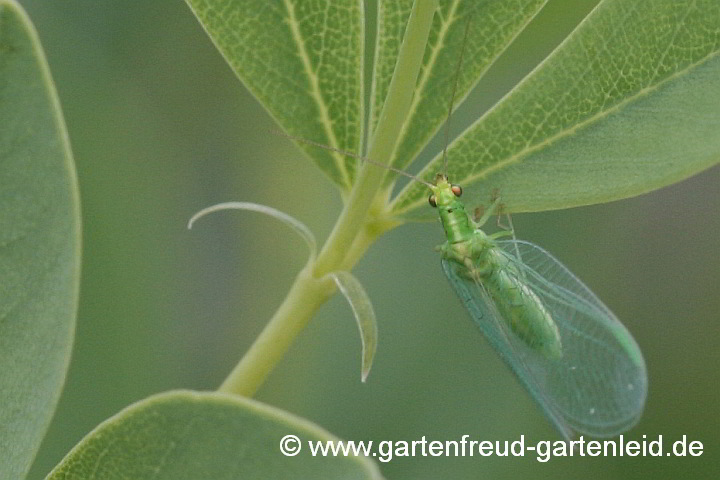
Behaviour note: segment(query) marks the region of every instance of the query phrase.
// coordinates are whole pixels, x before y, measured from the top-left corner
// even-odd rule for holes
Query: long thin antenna
[[[355,153],[329,146],[313,141],[291,135],[276,129],[269,129],[271,133],[299,142],[321,148],[325,150],[334,152],[357,159],[404,176],[432,188],[434,187],[434,185],[411,174],[396,168],[356,154]]]
[[[445,129],[443,153],[443,173],[447,176],[448,159],[447,150],[449,142],[450,121],[453,110],[453,105],[456,92],[463,59],[463,57],[470,29],[472,14],[469,14],[464,33],[463,41],[456,69],[453,87],[447,117],[445,124]]]

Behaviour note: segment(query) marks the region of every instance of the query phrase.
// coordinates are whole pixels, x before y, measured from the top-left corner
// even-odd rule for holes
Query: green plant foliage
[[[441,2],[439,10],[435,16],[422,67],[414,94],[412,106],[391,162],[393,166],[401,169],[407,167],[445,122],[453,89],[456,82],[455,103],[460,104],[492,64],[544,5],[546,0],[508,0],[473,1],[452,0]],[[412,0],[398,1],[381,1],[378,5],[378,30],[371,102],[370,132],[374,131],[387,94],[389,85],[412,6]],[[463,51],[462,65],[459,72],[457,68],[461,51]]]
[[[286,131],[293,135],[344,150],[358,153],[363,138],[364,112],[363,88],[364,32],[362,3],[358,1],[343,1],[323,0],[310,2],[298,0],[274,0],[259,2],[255,0],[186,0],[216,45],[240,79]],[[306,145],[299,145],[342,190],[349,190],[355,176],[355,162],[352,158]]]
[[[64,124],[52,81],[36,34],[28,18],[15,2],[0,0],[0,144],[0,367],[0,478],[22,479],[27,472],[49,424],[62,388],[70,356],[77,305],[79,270],[79,202],[74,169]]]
[[[184,480],[210,479],[217,480],[313,479],[356,480],[381,478],[375,465],[364,457],[344,456],[311,456],[306,440],[338,440],[330,434],[309,422],[255,401],[225,394],[176,391],[154,396],[129,407],[103,423],[72,450],[50,475],[48,479],[153,479]],[[280,453],[280,440],[289,434],[296,435],[304,444],[296,456],[285,456]]]
[[[702,0],[697,2],[603,0],[547,60],[455,141],[449,149],[449,175],[453,182],[474,188],[466,188],[468,204],[486,203],[496,189],[501,196],[508,212],[535,211],[604,202],[633,196],[679,181],[720,161],[720,34],[720,4],[715,0]],[[427,193],[424,187],[413,183],[398,194],[390,210],[397,216],[419,218],[433,214],[425,209]],[[443,167],[440,154],[422,170],[421,176],[430,180]]]
[[[485,204],[495,190],[501,194],[507,212],[536,211],[604,202],[633,196],[676,182],[716,163],[720,158],[719,122],[720,98],[717,92],[720,7],[712,0],[688,3],[656,0],[641,4],[619,0],[603,0],[550,57],[452,144],[448,172],[454,182],[470,186],[468,204]],[[362,77],[363,12],[356,2],[316,2],[272,1],[256,9],[243,0],[188,0],[201,22],[240,78],[291,135],[356,153],[363,139]],[[456,104],[460,103],[493,63],[546,2],[539,0],[469,2],[460,0],[444,0],[435,17],[413,101],[390,160],[397,168],[407,167],[444,123],[463,43],[465,52],[457,80]],[[380,1],[369,121],[372,136],[383,107],[412,4],[409,0],[398,2]],[[347,190],[355,177],[355,159],[305,144],[300,145],[337,184]],[[414,182],[402,190],[387,209],[391,217],[406,219],[429,219],[433,213],[425,208],[426,188]],[[420,172],[427,181],[444,168],[440,154]]]

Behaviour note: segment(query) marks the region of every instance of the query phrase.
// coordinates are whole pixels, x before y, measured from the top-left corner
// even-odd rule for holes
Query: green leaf
[[[79,443],[51,473],[49,479],[111,480],[116,479],[190,480],[205,479],[222,480],[313,479],[381,479],[377,466],[365,457],[345,456],[311,456],[307,441],[325,441],[338,439],[308,421],[250,399],[228,394],[175,391],[154,396],[131,406],[104,422]],[[284,456],[280,450],[280,442],[287,435],[294,435],[301,440],[301,450],[296,456]],[[289,441],[288,447],[297,446]]]
[[[405,122],[405,126],[394,153],[391,164],[400,169],[407,167],[433,136],[445,124],[454,85],[457,80],[454,105],[461,104],[469,92],[480,80],[488,69],[524,27],[538,12],[547,0],[500,0],[478,1],[444,0],[435,16],[410,112]],[[377,50],[371,99],[370,131],[374,132],[387,92],[412,6],[413,0],[395,1],[379,1],[378,8],[378,33],[376,43]],[[462,65],[458,75],[458,63],[462,52]]]
[[[370,371],[377,346],[378,331],[376,317],[369,297],[359,281],[350,272],[344,271],[338,271],[329,274],[333,279],[341,292],[351,306],[358,326],[362,344],[362,357],[361,380],[365,382]]]
[[[0,478],[17,479],[25,477],[49,424],[62,388],[68,365],[73,336],[78,294],[80,229],[78,195],[75,174],[65,128],[49,71],[35,31],[22,9],[14,1],[2,0],[0,6],[0,371]]]
[[[715,0],[701,0],[693,2],[605,0],[588,16],[557,50],[500,102],[456,140],[449,149],[449,177],[466,188],[467,204],[487,202],[497,189],[508,212],[554,209],[603,202],[634,196],[676,182],[720,161],[720,3]],[[404,218],[427,218],[435,213],[425,208],[427,188],[413,183],[399,193],[389,211]],[[428,180],[443,168],[440,154],[420,172]]]
[[[359,153],[363,137],[364,111],[363,89],[364,39],[363,4],[356,0],[319,0],[310,2],[298,0],[186,0],[200,22],[239,78],[282,127],[291,135],[343,150]],[[355,159],[305,144],[297,143],[336,184],[346,191],[351,187],[356,171]]]

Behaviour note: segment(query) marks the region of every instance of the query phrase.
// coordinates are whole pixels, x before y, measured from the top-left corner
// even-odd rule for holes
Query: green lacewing
[[[489,235],[480,228],[499,207],[499,197],[477,223],[472,219],[459,199],[462,193],[461,186],[451,184],[445,174],[438,174],[433,185],[418,179],[432,190],[429,201],[437,210],[447,238],[439,248],[443,271],[473,320],[493,347],[516,375],[556,428],[567,440],[579,433],[600,437],[614,436],[632,427],[640,419],[647,396],[647,371],[641,351],[630,333],[607,307],[576,276],[545,250],[531,243],[517,240],[511,231],[512,240],[499,240],[507,231]],[[445,128],[444,171],[447,172],[449,127],[464,48],[472,21],[468,19],[465,29],[465,39],[459,58]]]
[[[476,223],[458,198],[463,190],[440,173],[431,189],[430,203],[437,209],[448,240],[440,247],[443,271],[476,324],[563,436],[570,440],[578,432],[600,437],[613,436],[631,428],[641,417],[647,394],[647,373],[642,353],[630,333],[607,307],[575,276],[548,252],[530,242],[497,239],[507,232],[489,235],[479,228],[494,211],[498,202]]]

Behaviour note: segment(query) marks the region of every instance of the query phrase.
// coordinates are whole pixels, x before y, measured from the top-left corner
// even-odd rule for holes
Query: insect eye
[[[456,197],[460,197],[462,194],[462,187],[458,185],[453,185],[455,184],[451,185],[451,190]]]
[[[434,208],[438,207],[437,206],[437,203],[435,194],[431,194],[428,199],[429,204]]]

